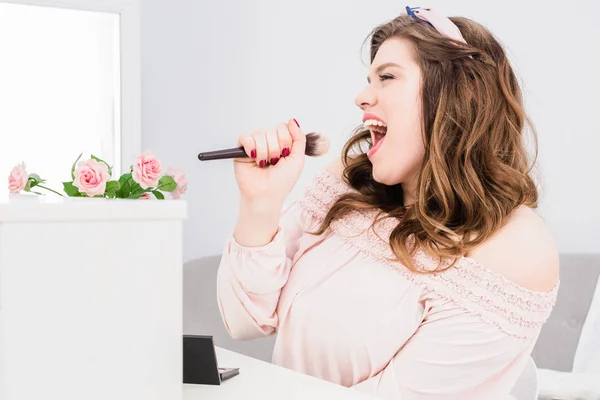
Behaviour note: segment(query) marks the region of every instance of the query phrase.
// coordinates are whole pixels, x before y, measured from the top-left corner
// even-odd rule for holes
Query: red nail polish
[[[266,166],[266,162],[265,160],[261,160],[259,163],[259,167],[262,168],[264,168]]]
[[[254,149],[252,150],[251,151],[251,158],[256,158],[256,150]]]
[[[270,162],[271,165],[276,165],[279,160],[279,158],[275,157],[271,159]]]
[[[290,151],[289,148],[285,147],[282,151],[282,156],[285,157],[289,156],[290,155]]]
[[[297,120],[294,118],[294,121],[299,128],[300,126]]]

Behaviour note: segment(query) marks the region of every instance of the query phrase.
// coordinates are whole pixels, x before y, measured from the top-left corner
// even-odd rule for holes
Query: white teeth
[[[363,126],[367,129],[371,130],[373,132],[384,135],[387,131],[387,125],[384,123],[380,121],[372,119],[371,119],[364,121]]]
[[[380,121],[372,119],[371,119],[364,121],[363,125],[367,128],[375,126],[386,127],[387,127],[387,125]]]

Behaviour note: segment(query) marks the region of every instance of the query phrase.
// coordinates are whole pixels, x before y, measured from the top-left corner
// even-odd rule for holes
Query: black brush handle
[[[227,159],[248,157],[242,145],[241,147],[202,152],[198,154],[198,159],[201,161],[218,160]],[[309,156],[322,155],[320,154],[314,154],[318,147],[317,144],[320,138],[320,134],[313,132],[306,134],[305,154]]]
[[[237,148],[233,148],[204,152],[198,154],[198,158],[200,161],[217,160],[224,159],[237,158],[248,157],[243,147],[239,147]]]

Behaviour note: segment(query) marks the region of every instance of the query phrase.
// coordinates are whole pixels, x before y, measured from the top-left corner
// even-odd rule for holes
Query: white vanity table
[[[65,400],[161,400],[182,398],[182,223],[188,213],[185,201],[79,199],[54,197],[16,196],[0,200],[0,400],[60,399]]]
[[[377,400],[377,398],[354,389],[344,387],[249,357],[222,348],[216,347],[219,367],[240,367],[240,374],[225,381],[219,386],[201,385],[184,385],[184,400],[228,400],[232,399],[253,400],[312,400],[316,399],[339,400]]]
[[[217,347],[218,362],[221,367],[240,367],[240,374],[216,386],[182,384],[182,222],[187,216],[186,202],[178,201],[78,199],[53,197],[18,196],[0,201],[0,400],[58,399],[63,400],[127,400],[314,399],[374,399],[365,394]]]

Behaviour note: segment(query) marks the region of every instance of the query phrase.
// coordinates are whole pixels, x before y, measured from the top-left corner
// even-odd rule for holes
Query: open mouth
[[[381,121],[373,119],[368,120],[364,121],[363,126],[371,131],[372,139],[372,148],[378,147],[383,140],[387,132],[387,125]]]

